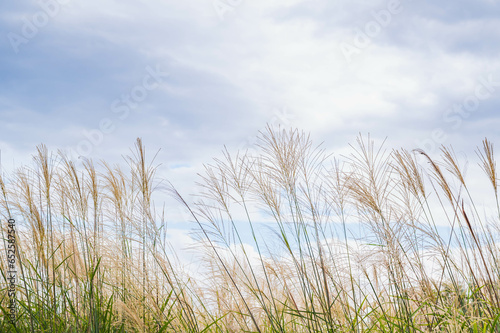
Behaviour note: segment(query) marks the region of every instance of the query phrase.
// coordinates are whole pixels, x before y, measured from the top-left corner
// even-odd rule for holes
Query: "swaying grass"
[[[350,154],[341,161],[330,156],[300,131],[268,128],[259,135],[259,154],[223,152],[223,156],[205,167],[194,202],[190,203],[169,185],[168,190],[190,214],[202,270],[195,277],[182,270],[167,240],[166,215],[153,200],[155,193],[163,188],[156,174],[155,156],[149,160],[139,138],[131,156],[126,158],[128,168],[85,160],[80,168],[62,154],[51,154],[44,145],[38,147],[32,166],[21,168],[5,179],[0,177],[2,228],[3,238],[7,239],[7,218],[17,220],[17,289],[18,315],[14,326],[9,320],[6,242],[0,260],[2,276],[0,332],[500,332],[500,269],[498,239],[500,232],[500,208],[498,194],[498,178],[492,143],[485,139],[477,153],[486,183],[491,183],[491,195],[483,193],[476,197],[453,150],[442,146],[440,157],[435,159],[423,151],[395,150],[388,152],[368,138],[359,137]]]

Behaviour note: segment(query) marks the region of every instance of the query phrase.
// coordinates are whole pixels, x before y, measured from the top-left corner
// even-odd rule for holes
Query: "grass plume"
[[[11,217],[17,220],[18,315],[15,324],[9,323],[7,265],[6,250],[0,260],[2,276],[0,327],[1,332],[403,332],[500,332],[499,258],[500,212],[498,194],[498,179],[493,144],[485,139],[476,154],[492,195],[493,208],[482,204],[488,197],[484,191],[478,195],[469,184],[466,169],[451,147],[442,147],[438,158],[422,150],[386,149],[368,136],[359,135],[349,155],[334,158],[302,131],[268,127],[259,134],[257,155],[242,151],[234,153],[226,149],[199,174],[198,188],[192,203],[157,175],[156,154],[150,159],[140,138],[123,165],[111,165],[105,161],[82,160],[79,167],[62,153],[53,154],[43,145],[38,146],[31,165],[21,167],[8,176],[0,176],[0,212],[3,222]],[[195,274],[183,269],[169,240],[166,217],[168,213],[154,198],[166,188],[189,214],[200,270]],[[1,231],[6,240],[7,226],[2,222]]]

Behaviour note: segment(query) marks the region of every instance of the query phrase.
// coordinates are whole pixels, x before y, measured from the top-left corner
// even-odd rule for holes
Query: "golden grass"
[[[85,159],[80,167],[60,153],[52,155],[44,145],[38,146],[32,165],[20,168],[6,179],[0,177],[0,211],[4,221],[12,216],[18,223],[18,319],[15,326],[9,322],[5,256],[0,261],[4,281],[0,303],[3,312],[0,331],[37,332],[496,332],[500,330],[498,235],[500,230],[497,173],[492,142],[485,140],[478,150],[479,164],[492,188],[496,207],[480,207],[467,183],[467,177],[452,148],[442,146],[440,159],[433,158],[423,151],[386,150],[360,135],[349,156],[333,159],[319,146],[314,146],[308,135],[299,131],[267,128],[259,137],[259,155],[223,150],[223,157],[205,166],[194,203],[190,204],[171,186],[169,192],[190,212],[202,269],[200,275],[192,276],[181,268],[167,240],[165,213],[153,199],[162,182],[156,175],[155,155],[149,160],[140,138],[124,167]],[[7,230],[2,223],[4,239]]]

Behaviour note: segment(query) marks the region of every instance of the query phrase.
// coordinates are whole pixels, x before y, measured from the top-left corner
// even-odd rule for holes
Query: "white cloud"
[[[142,81],[146,67],[161,64],[170,75],[127,119],[115,122],[116,128],[92,152],[93,157],[119,163],[137,138],[142,136],[150,154],[162,147],[159,162],[169,165],[189,165],[185,168],[168,167],[161,174],[188,193],[203,163],[210,163],[212,157],[219,156],[224,144],[230,147],[244,146],[268,122],[279,121],[279,110],[286,109],[293,115],[288,124],[311,132],[316,144],[323,140],[328,149],[342,154],[359,132],[370,132],[375,139],[388,137],[387,147],[415,148],[418,141],[427,140],[435,128],[441,128],[448,137],[446,142],[467,147],[478,145],[484,136],[497,137],[498,115],[482,111],[498,108],[498,91],[455,131],[443,121],[443,115],[449,107],[472,93],[480,78],[491,73],[500,79],[500,61],[493,57],[498,53],[499,20],[490,14],[498,5],[492,2],[481,2],[468,12],[454,9],[445,13],[440,4],[404,3],[404,9],[348,63],[338,45],[353,39],[356,29],[373,19],[372,10],[386,9],[387,1],[328,2],[290,1],[243,1],[221,20],[211,1],[170,1],[148,0],[139,2],[106,0],[102,1],[71,1],[16,55],[8,45],[1,48],[3,76],[0,80],[0,130],[4,135],[0,142],[3,161],[26,161],[38,143],[44,142],[55,149],[76,145],[85,138],[82,132],[96,129],[103,118],[112,118],[111,104]],[[24,16],[30,17],[41,9],[34,1],[28,5],[11,6],[8,13],[0,16],[0,25],[8,31],[21,31]]]

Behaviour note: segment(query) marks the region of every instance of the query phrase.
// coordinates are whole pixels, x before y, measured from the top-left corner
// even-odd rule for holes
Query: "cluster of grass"
[[[389,152],[376,148],[371,140],[360,137],[343,161],[334,160],[300,131],[267,128],[259,137],[258,153],[241,152],[233,156],[228,151],[205,168],[194,202],[189,203],[171,186],[168,190],[190,214],[202,269],[198,276],[191,276],[179,266],[169,245],[164,211],[156,212],[153,195],[160,185],[153,159],[147,160],[142,141],[138,142],[126,168],[85,160],[81,169],[61,154],[53,155],[43,146],[38,147],[33,166],[21,168],[0,183],[3,239],[7,239],[7,218],[17,220],[17,319],[10,323],[6,251],[1,255],[0,332],[23,332],[500,332],[500,267],[497,240],[500,230],[497,175],[492,144],[485,139],[478,155],[491,195],[494,207],[476,206],[465,176],[452,149],[443,147],[438,160],[421,151],[394,150]]]

